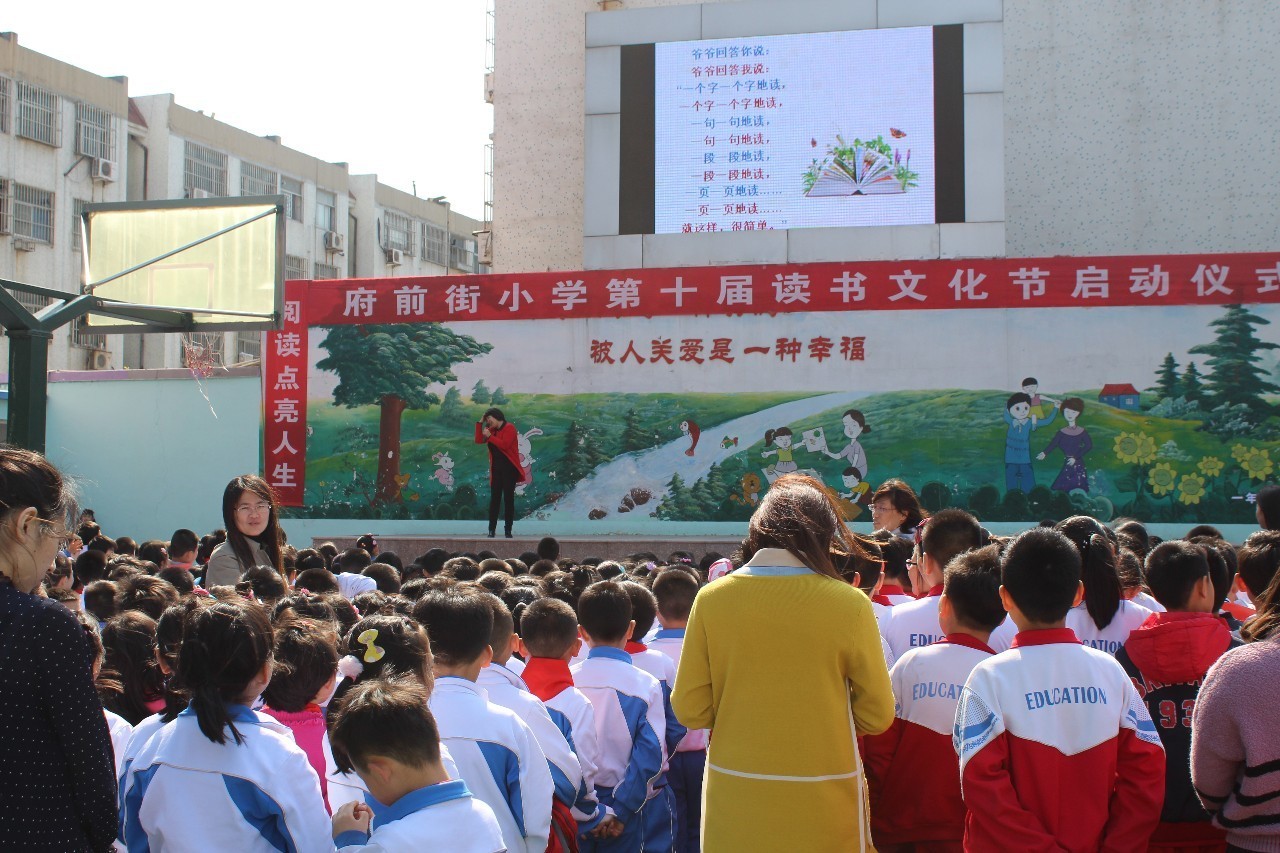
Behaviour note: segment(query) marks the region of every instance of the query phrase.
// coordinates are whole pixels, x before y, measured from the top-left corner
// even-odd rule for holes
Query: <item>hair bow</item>
[[[364,663],[374,663],[382,659],[386,652],[380,647],[375,644],[378,637],[378,633],[377,629],[368,629],[360,634],[357,638],[358,641],[366,646],[363,656]]]

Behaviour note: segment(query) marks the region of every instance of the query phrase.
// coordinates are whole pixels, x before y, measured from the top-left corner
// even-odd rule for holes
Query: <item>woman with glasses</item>
[[[228,539],[213,550],[206,567],[202,585],[208,590],[216,586],[235,585],[248,570],[256,566],[270,566],[283,576],[281,554],[281,532],[278,522],[278,507],[273,493],[266,481],[256,475],[246,474],[233,479],[224,490],[222,509]]]
[[[71,513],[71,495],[60,473],[36,452],[0,446],[0,762],[0,850],[109,851],[117,833],[116,786],[111,738],[90,670],[97,657],[84,630],[69,609],[37,593],[70,533],[65,522]]]

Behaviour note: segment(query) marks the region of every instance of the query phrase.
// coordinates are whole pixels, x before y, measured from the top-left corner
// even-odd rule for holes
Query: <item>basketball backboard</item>
[[[282,321],[285,226],[283,195],[92,204],[86,206],[82,222],[85,230],[85,292],[98,298],[84,321],[96,331],[119,333],[277,329]]]

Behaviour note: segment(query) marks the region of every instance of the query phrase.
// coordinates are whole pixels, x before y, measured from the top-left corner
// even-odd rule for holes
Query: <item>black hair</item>
[[[491,407],[486,409],[481,419],[485,418],[492,417],[505,424],[506,419],[501,409],[495,407]]]
[[[398,593],[401,587],[401,581],[400,572],[388,564],[379,561],[371,564],[364,569],[362,573],[375,581],[378,591],[388,595]]]
[[[398,614],[374,614],[358,620],[346,634],[345,649],[363,665],[357,682],[375,679],[411,676],[420,680],[429,676],[428,671],[432,662],[432,647],[423,626],[410,617]]]
[[[533,657],[562,658],[578,638],[578,619],[572,608],[566,603],[550,598],[543,598],[534,602],[522,611],[519,636]]]
[[[347,550],[335,559],[331,567],[335,574],[342,572],[359,573],[373,563],[373,558],[364,550],[360,548],[352,548]]]
[[[1214,613],[1220,611],[1226,599],[1230,595],[1232,585],[1238,570],[1237,548],[1224,540],[1205,537],[1198,537],[1191,540],[1192,544],[1205,546],[1209,553],[1209,567],[1214,590]]]
[[[618,643],[627,639],[629,626],[633,616],[632,598],[622,583],[611,581],[600,581],[591,585],[584,590],[578,601],[578,619],[581,626],[595,641],[608,644]]]
[[[1169,611],[1185,610],[1195,585],[1202,579],[1211,575],[1207,548],[1184,541],[1169,541],[1160,544],[1148,555],[1145,565],[1147,584],[1156,600]]]
[[[325,558],[326,568],[331,569],[335,560],[340,552],[336,545],[332,542],[324,542],[315,549]]]
[[[84,608],[95,616],[101,622],[107,621],[118,613],[115,603],[116,585],[113,581],[97,580],[86,585],[84,589]]]
[[[0,446],[0,512],[34,508],[38,517],[65,527],[75,504],[69,485],[58,470],[39,453],[10,446]]]
[[[544,577],[553,572],[558,571],[558,567],[553,560],[542,558],[533,562],[529,568],[529,574],[536,577]]]
[[[160,713],[164,722],[171,722],[188,706],[189,696],[184,690],[179,689],[173,676],[177,669],[178,655],[181,648],[185,623],[192,612],[211,605],[214,599],[204,597],[190,596],[183,602],[167,608],[156,623],[155,649],[166,675],[163,693],[166,704]]]
[[[201,537],[196,556],[196,563],[200,565],[206,564],[213,550],[220,544],[215,536],[209,534]]]
[[[152,619],[158,619],[167,607],[178,602],[179,594],[176,588],[165,580],[148,575],[138,574],[122,580],[117,585],[117,609],[122,612],[137,611],[145,613]]]
[[[288,591],[285,581],[279,572],[269,566],[254,566],[246,571],[242,577],[242,581],[247,583],[251,586],[255,598],[266,606],[271,607],[277,601],[285,596]]]
[[[381,550],[377,557],[377,562],[389,565],[394,568],[403,575],[404,573],[404,566],[403,561],[395,551]]]
[[[163,565],[169,559],[169,553],[163,541],[153,539],[144,541],[136,548],[136,556],[141,560],[154,563],[158,567]],[[115,550],[113,542],[110,550]]]
[[[195,588],[195,580],[190,570],[179,566],[169,566],[159,571],[157,577],[171,584],[177,591],[180,597],[192,594]]]
[[[1037,385],[1039,384],[1037,379],[1033,377],[1027,377],[1022,380],[1019,387],[1024,387],[1028,385]]]
[[[156,633],[156,620],[142,611],[127,611],[109,620],[101,634],[106,653],[104,671],[110,678],[121,685],[121,691],[102,698],[105,707],[122,717],[132,725],[136,725],[151,714],[146,703],[162,696],[163,678],[154,656]]]
[[[513,628],[518,635],[521,631],[523,614],[529,606],[543,597],[541,591],[533,586],[513,584],[498,595],[511,613],[514,623]]]
[[[687,621],[694,601],[699,591],[699,581],[687,572],[677,569],[668,569],[658,573],[652,584],[652,593],[656,601],[658,610],[664,619],[678,621]]]
[[[490,571],[481,575],[475,582],[478,585],[487,591],[495,595],[499,595],[512,584],[512,576],[505,572],[497,571]]]
[[[1029,395],[1023,392],[1016,392],[1009,396],[1005,406],[1006,410],[1011,410],[1012,407],[1020,403],[1031,404],[1031,399]]]
[[[281,552],[282,534],[278,519],[279,515],[278,502],[269,484],[258,475],[245,474],[232,479],[225,488],[222,503],[222,514],[227,533],[227,540],[242,569],[256,565],[249,537],[240,531],[236,523],[236,507],[242,495],[248,491],[269,505],[268,523],[262,533],[255,539],[272,562],[272,566],[282,572]]]
[[[100,551],[85,551],[81,552],[75,559],[73,565],[73,571],[78,584],[86,586],[95,581],[104,579],[106,575],[107,563],[105,555]]]
[[[502,651],[510,652],[512,634],[516,633],[513,615],[504,602],[496,595],[489,593],[483,596],[489,605],[493,618],[493,626],[491,632],[489,645],[493,650],[496,658]]]
[[[321,689],[334,678],[338,661],[338,634],[331,623],[300,617],[291,617],[276,624],[274,643],[274,666],[272,676],[262,696],[266,705],[275,710],[293,713],[303,711]]]
[[[362,615],[370,615],[389,612],[390,600],[389,596],[376,589],[359,593],[351,599],[352,606]]]
[[[842,472],[842,476],[851,476],[860,481],[863,476],[862,472],[855,466],[847,466]]]
[[[449,557],[448,553],[444,549],[438,548],[432,548],[417,558],[414,562],[421,566],[424,572],[428,576],[433,576],[439,573]]]
[[[987,632],[993,631],[1003,622],[1007,615],[1000,597],[1001,571],[999,546],[987,545],[958,555],[946,564],[944,571],[944,592],[957,618],[964,626]]]
[[[1239,577],[1244,584],[1251,599],[1257,599],[1268,587],[1280,567],[1280,531],[1268,530],[1257,531],[1248,537],[1244,545],[1237,553]]]
[[[1082,577],[1084,584],[1084,601],[1090,617],[1099,630],[1107,628],[1120,608],[1123,595],[1116,563],[1115,551],[1107,529],[1096,520],[1088,516],[1074,516],[1059,523],[1054,529],[1067,537],[1075,546],[1080,556]]]
[[[483,592],[473,589],[454,588],[449,590],[429,592],[417,601],[413,609],[413,617],[426,627],[434,654],[447,666],[460,666],[470,664],[482,655],[489,645],[493,627],[493,614]]]
[[[536,552],[538,560],[549,560],[554,561],[558,559],[560,555],[560,544],[556,538],[550,536],[546,536],[539,540],[536,547]]]
[[[198,550],[200,542],[199,538],[191,529],[176,529],[169,540],[169,556],[180,555]]]
[[[1269,484],[1261,488],[1256,495],[1256,506],[1261,511],[1264,529],[1272,530],[1280,528],[1280,486]]]
[[[243,701],[245,690],[259,675],[271,659],[274,638],[271,624],[261,606],[253,602],[228,600],[192,612],[186,620],[176,676],[179,686],[190,693],[191,705],[202,733],[213,743],[225,744],[228,727],[236,744],[244,742],[228,712],[227,703]]]
[[[883,571],[886,578],[898,582],[905,590],[910,591],[911,586],[908,562],[912,556],[914,548],[911,542],[889,531],[880,531],[873,535],[872,540],[879,546],[883,561]]]
[[[301,589],[316,593],[338,592],[339,588],[336,579],[327,569],[317,568],[309,568],[299,572],[294,581],[294,589]]]
[[[1141,590],[1145,585],[1145,578],[1143,568],[1143,560],[1133,551],[1126,547],[1119,547],[1116,552],[1116,568],[1122,591],[1122,595],[1129,590]]]
[[[1001,558],[1001,582],[1017,606],[1030,620],[1040,625],[1055,623],[1064,619],[1073,605],[1081,579],[1081,556],[1074,543],[1061,532],[1047,528],[1033,528],[1017,536],[1006,548]]]
[[[632,618],[636,623],[630,637],[631,640],[637,642],[647,635],[656,620],[658,609],[656,598],[648,588],[638,583],[631,582],[622,584],[632,601]]]
[[[943,569],[957,556],[969,550],[981,547],[984,541],[983,529],[976,518],[964,510],[949,507],[934,514],[922,528],[921,537],[921,550],[936,561],[939,567]]]
[[[477,579],[480,574],[477,562],[465,556],[460,556],[449,559],[445,562],[441,573],[460,581],[472,581]]]
[[[115,540],[100,534],[87,543],[86,549],[106,553],[110,552],[114,553],[116,549],[116,545]]]
[[[314,548],[300,549],[296,554],[294,562],[295,568],[299,571],[314,568],[327,569],[327,563],[323,554]]]
[[[318,594],[302,591],[296,591],[274,602],[270,615],[272,623],[280,622],[288,618],[300,616],[322,621],[327,621],[336,626],[338,622],[337,616],[332,606]]]
[[[116,538],[116,553],[123,555],[135,555],[137,547],[137,543],[129,536],[121,536]]]
[[[1212,525],[1206,524],[1201,524],[1190,529],[1184,537],[1187,541],[1199,537],[1209,537],[1219,539],[1225,538],[1220,530]]]
[[[404,583],[401,587],[399,594],[403,597],[412,601],[415,601],[421,597],[428,588],[429,579],[424,577],[418,577]]]
[[[766,430],[764,438],[764,445],[767,447],[774,445],[776,437],[785,436],[791,437],[793,433],[791,429],[787,427],[779,427],[781,428]]]
[[[1134,552],[1140,559],[1144,559],[1152,547],[1149,533],[1141,522],[1131,519],[1118,519],[1113,525],[1113,529],[1116,533],[1118,544]]]
[[[355,547],[365,551],[373,557],[373,549],[377,548],[377,540],[374,534],[370,533],[359,536],[355,543]]]
[[[337,770],[349,774],[356,768],[365,769],[370,756],[388,757],[416,768],[439,763],[441,759],[439,732],[434,718],[427,704],[429,694],[422,683],[408,678],[365,681],[350,688],[336,707],[329,730],[329,737]]]

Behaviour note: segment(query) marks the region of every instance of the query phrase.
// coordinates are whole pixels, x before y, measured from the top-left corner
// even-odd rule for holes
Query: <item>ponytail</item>
[[[227,728],[237,745],[244,742],[227,709],[227,704],[241,701],[245,691],[272,658],[273,632],[264,610],[254,602],[230,600],[191,611],[184,627],[182,647],[178,657],[177,686],[190,694],[190,702],[201,732],[213,743],[225,744]]]
[[[1117,567],[1115,550],[1105,528],[1100,523],[1088,516],[1075,516],[1057,524],[1056,529],[1072,541],[1080,555],[1082,567],[1081,577],[1084,587],[1084,602],[1090,617],[1099,630],[1105,629],[1113,620],[1120,607],[1123,596]]]
[[[766,447],[772,446],[774,442],[774,438],[777,432],[771,429],[766,431],[764,441]]]

